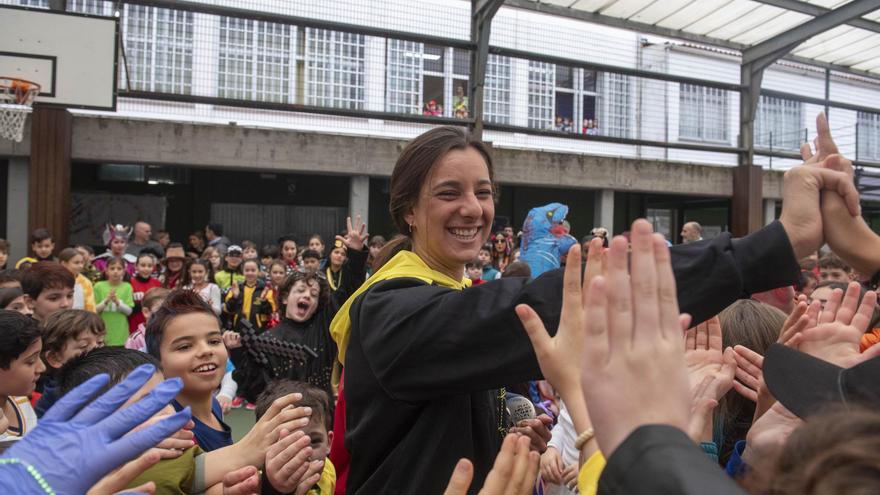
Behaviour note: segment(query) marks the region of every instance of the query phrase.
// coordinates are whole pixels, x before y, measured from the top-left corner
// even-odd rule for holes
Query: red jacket
[[[141,323],[145,323],[145,319],[142,310],[141,302],[146,292],[153,288],[163,286],[158,279],[150,277],[147,281],[140,280],[139,274],[131,277],[130,283],[133,291],[133,299],[135,304],[129,319],[130,333],[133,333]]]

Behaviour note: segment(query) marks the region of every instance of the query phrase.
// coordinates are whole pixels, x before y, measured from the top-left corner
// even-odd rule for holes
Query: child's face
[[[272,263],[273,259],[273,258],[269,256],[265,256],[261,258],[261,264],[266,267],[267,267]]]
[[[108,281],[114,284],[121,282],[123,278],[125,272],[124,268],[121,264],[117,263],[112,263],[107,266],[105,270]]]
[[[46,360],[49,365],[56,369],[60,368],[71,359],[75,357],[83,354],[97,347],[104,347],[105,333],[97,335],[90,330],[84,330],[78,334],[75,338],[68,340],[60,352],[50,352],[46,354]]]
[[[282,256],[285,261],[293,261],[296,259],[297,251],[297,244],[293,241],[285,241],[282,246]]]
[[[341,248],[334,248],[330,255],[330,262],[332,266],[338,269],[340,267],[345,263],[347,256],[345,249]]]
[[[155,313],[161,306],[164,301],[165,300],[161,299],[156,301],[150,306],[142,306],[142,312],[144,316],[146,321],[148,321],[151,315]]]
[[[243,249],[243,253],[242,255],[243,259],[247,260],[248,259],[257,259],[258,257],[258,253],[256,249],[251,247],[248,247]]]
[[[314,238],[309,241],[309,249],[310,249],[314,250],[323,255],[324,245],[321,240],[317,238]]]
[[[163,248],[170,244],[170,235],[164,232],[159,234],[157,241]]]
[[[128,242],[124,239],[119,237],[115,237],[111,242],[110,247],[111,252],[116,256],[121,256],[125,251]]]
[[[483,266],[489,265],[491,262],[491,253],[487,250],[481,249],[479,252],[478,257],[479,261],[483,264]]]
[[[317,281],[311,280],[308,284],[304,281],[300,280],[295,283],[291,289],[286,301],[286,316],[297,322],[307,321],[315,312],[317,308],[320,292],[320,288]]]
[[[84,267],[84,259],[81,254],[77,254],[70,259],[66,262],[62,262],[62,265],[70,271],[76,276],[80,274]]]
[[[247,283],[252,284],[256,281],[259,275],[259,269],[257,264],[253,262],[247,262],[242,268],[245,279]]]
[[[270,275],[272,282],[275,287],[279,287],[283,282],[286,277],[286,270],[282,267],[278,265],[273,265],[270,270]]]
[[[170,272],[175,273],[179,272],[183,267],[183,261],[179,259],[175,258],[167,261],[167,267]]]
[[[216,317],[203,313],[188,313],[172,318],[165,329],[160,347],[161,363],[166,377],[180,377],[184,382],[183,394],[210,394],[219,386],[225,371],[228,351],[222,341],[219,323]]]
[[[236,269],[240,265],[242,261],[242,257],[240,256],[227,255],[225,258],[227,266],[231,269]]]
[[[8,260],[8,254],[6,251],[0,250],[0,267],[1,267],[5,266]]]
[[[1,309],[19,312],[24,315],[29,316],[33,315],[33,311],[26,301],[26,296],[22,295],[12,300],[6,307]]]
[[[26,396],[35,390],[36,383],[40,376],[45,370],[45,366],[40,358],[40,353],[42,349],[42,340],[38,338],[26,348],[24,352],[11,362],[8,369],[0,369],[0,395],[11,396]]]
[[[44,288],[35,300],[34,299],[26,298],[29,302],[35,319],[42,320],[57,311],[64,309],[68,309],[72,307],[74,292],[74,288],[62,287],[54,287],[50,288]]]
[[[189,269],[189,274],[191,278],[193,284],[200,284],[205,282],[207,277],[207,272],[205,268],[201,265],[197,264],[193,264]]]
[[[467,269],[467,273],[468,277],[472,280],[476,280],[482,278],[482,269],[478,266],[469,266]]]
[[[212,265],[212,266],[215,270],[219,270],[221,262],[221,255],[217,252],[213,252],[208,258]]]
[[[313,452],[309,460],[311,461],[320,460],[325,460],[329,455],[333,437],[333,433],[327,431],[324,421],[320,419],[313,418],[306,427],[302,428],[303,433],[310,437]]]
[[[381,251],[383,247],[384,246],[376,245],[372,245],[370,246],[369,247],[369,251],[370,255],[374,258],[378,256],[378,255]]]
[[[37,242],[32,243],[32,249],[37,257],[41,259],[50,257],[51,256],[55,246],[54,242],[50,239],[45,239],[45,240]]]
[[[849,275],[846,271],[840,268],[820,268],[820,280],[824,282],[827,281],[845,283],[849,283],[850,280]]]
[[[303,258],[302,264],[305,271],[313,273],[318,271],[320,266],[320,262],[317,258],[313,258],[309,257],[310,258]]]
[[[84,265],[88,265],[91,263],[92,259],[91,253],[89,253],[86,249],[80,248],[76,248],[76,249],[84,259]]]
[[[138,275],[142,278],[148,278],[152,275],[154,268],[154,263],[153,259],[149,256],[143,256],[137,260],[136,270]]]

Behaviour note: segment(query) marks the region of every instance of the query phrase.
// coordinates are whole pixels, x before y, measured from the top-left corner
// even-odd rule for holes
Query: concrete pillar
[[[609,234],[613,234],[614,220],[614,190],[596,190],[595,195],[594,220],[594,227],[603,227],[609,230]]]
[[[360,215],[369,230],[369,198],[370,194],[369,185],[369,176],[358,175],[350,177],[350,191],[349,214],[353,219],[356,215]]]
[[[29,163],[27,158],[10,158],[8,162],[7,201],[7,241],[11,244],[7,267],[14,267],[15,262],[28,254],[29,245],[28,220],[29,191],[28,170]]]
[[[776,199],[764,199],[763,204],[764,202],[763,215],[764,225],[767,225],[773,222],[776,218]]]

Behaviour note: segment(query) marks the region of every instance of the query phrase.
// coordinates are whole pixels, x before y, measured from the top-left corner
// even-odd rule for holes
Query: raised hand
[[[253,466],[246,466],[230,472],[225,475],[222,482],[223,490],[223,495],[258,495],[260,492],[260,477],[259,470]]]
[[[366,229],[366,225],[362,220],[361,216],[357,215],[353,223],[351,217],[347,217],[347,231],[345,236],[336,236],[336,239],[344,243],[348,249],[358,251],[362,250],[369,236],[369,234]]]
[[[492,469],[489,473],[479,495],[530,495],[534,487],[538,469],[539,457],[537,453],[529,450],[529,443],[528,437],[513,434],[506,436]],[[452,474],[444,495],[466,495],[473,479],[473,464],[466,459],[461,459],[456,466]]]
[[[296,431],[292,433],[285,429],[279,433],[279,441],[272,445],[267,452],[265,462],[267,479],[276,490],[282,493],[295,493],[299,486],[304,483],[310,488],[317,482],[321,475],[315,477],[313,473],[308,474],[310,466],[310,457],[313,451],[310,445],[310,438],[302,431]],[[323,470],[323,463],[320,464]]]
[[[681,337],[691,318],[685,316],[680,318],[669,250],[663,237],[652,233],[651,225],[645,220],[637,220],[632,227],[632,272],[628,274],[629,258],[627,240],[619,236],[613,239],[608,250],[606,276],[597,276],[590,284],[586,305],[586,339],[583,346],[584,351],[582,385],[601,451],[607,459],[635,429],[645,424],[667,424],[686,431],[689,422],[692,400],[684,359],[684,348]]]
[[[747,463],[752,466],[766,465],[771,462],[775,455],[784,444],[792,431],[801,425],[802,421],[789,411],[781,403],[777,402],[754,423],[747,433],[746,447],[741,458]]]
[[[720,399],[732,386],[736,365],[732,349],[723,352],[722,333],[720,319],[716,316],[686,331],[685,337],[685,360],[692,390],[701,384],[705,378],[710,376],[718,380],[712,388],[721,394],[713,398]]]
[[[222,339],[227,349],[234,349],[238,348],[242,346],[241,341],[241,335],[237,332],[231,330],[223,331]]]
[[[734,388],[740,395],[756,403],[753,421],[757,421],[775,402],[775,398],[770,393],[763,378],[763,356],[744,346],[738,345],[734,348],[737,367]]]
[[[241,293],[240,284],[237,282],[233,280],[232,283],[231,287],[232,297],[236,299],[240,297]]]

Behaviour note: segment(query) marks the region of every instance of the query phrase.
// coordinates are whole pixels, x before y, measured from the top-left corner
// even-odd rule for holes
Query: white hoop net
[[[40,89],[40,85],[32,82],[14,78],[0,77],[0,137],[18,142],[22,142],[25,121],[27,116],[32,110],[32,105]]]

